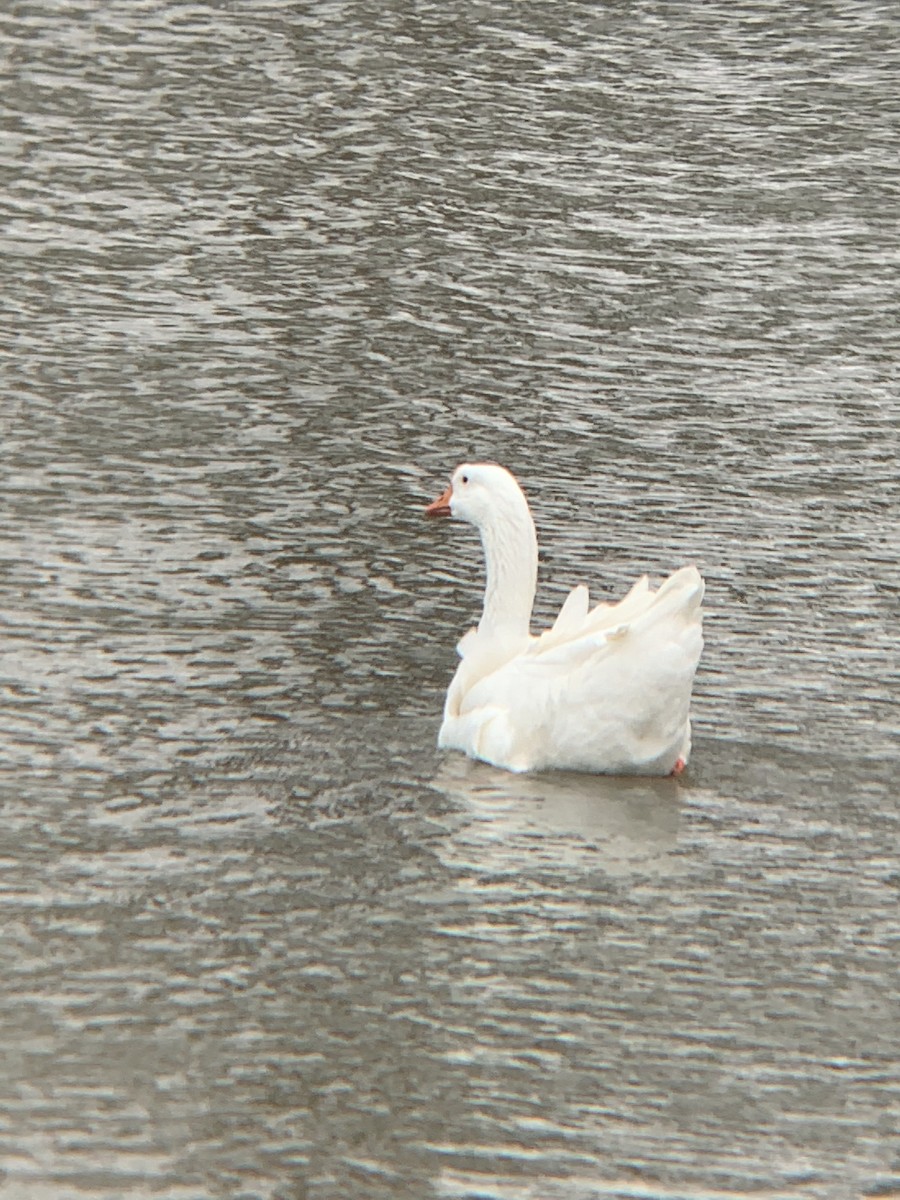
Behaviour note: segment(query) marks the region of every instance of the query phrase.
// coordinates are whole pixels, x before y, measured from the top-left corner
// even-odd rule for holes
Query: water
[[[0,18],[8,96],[3,131],[2,682],[0,1196],[14,1200],[396,1198],[852,1197],[900,1192],[897,969],[898,490],[896,13],[892,5],[667,4],[195,4],[78,0],[15,6]],[[584,578],[598,597],[695,560],[708,580],[707,646],[696,688],[694,760],[682,782],[509,776],[434,749],[455,641],[478,613],[480,558],[469,530],[422,522],[421,511],[464,457],[496,458],[514,469],[530,493],[542,541],[540,621]]]

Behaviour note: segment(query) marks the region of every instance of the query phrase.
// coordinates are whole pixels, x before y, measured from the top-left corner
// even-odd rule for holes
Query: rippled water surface
[[[2,368],[0,999],[0,1194],[3,1200],[461,1198],[484,1200],[886,1196],[900,1193],[896,758],[898,753],[898,14],[895,4],[629,3],[178,3],[173,0],[32,0],[2,12]],[[579,579],[612,598],[638,576],[696,561],[708,581],[707,645],[696,687],[694,760],[682,781],[510,776],[434,749],[456,639],[478,614],[481,561],[471,530],[422,522],[421,511],[464,456],[505,461],[527,487],[542,535],[541,621]]]

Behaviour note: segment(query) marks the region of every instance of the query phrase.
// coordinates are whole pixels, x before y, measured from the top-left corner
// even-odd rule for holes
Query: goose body
[[[701,608],[704,586],[696,567],[679,569],[654,590],[643,576],[620,603],[590,606],[588,589],[581,583],[571,591],[551,628],[536,638],[529,633],[537,576],[537,539],[528,504],[514,477],[501,466],[481,463],[460,465],[445,493],[425,510],[432,516],[453,516],[474,524],[481,534],[487,573],[483,613],[479,623],[458,643],[460,662],[447,693],[438,744],[511,771],[561,769],[614,774],[665,775],[682,771],[690,756],[690,698],[693,679],[702,648]]]

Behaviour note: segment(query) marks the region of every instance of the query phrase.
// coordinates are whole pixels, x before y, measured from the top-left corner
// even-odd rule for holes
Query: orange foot
[[[684,758],[679,756],[673,768],[670,773],[670,776],[676,777],[681,775],[684,771],[686,767],[686,762]]]

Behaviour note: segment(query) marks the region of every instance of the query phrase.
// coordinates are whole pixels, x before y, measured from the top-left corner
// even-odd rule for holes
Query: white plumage
[[[476,525],[481,535],[488,570],[482,619],[459,643],[460,663],[447,693],[438,744],[511,771],[566,769],[600,773],[662,775],[681,772],[690,754],[689,706],[693,679],[702,648],[701,612],[704,584],[695,567],[681,568],[654,591],[643,576],[619,604],[599,604],[591,610],[587,587],[578,584],[566,599],[552,628],[534,638],[529,629],[537,575],[537,540],[527,501],[512,474],[496,464],[464,464],[457,469],[446,492],[426,510],[432,515],[451,515]]]

